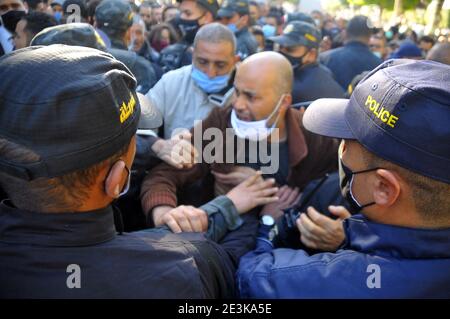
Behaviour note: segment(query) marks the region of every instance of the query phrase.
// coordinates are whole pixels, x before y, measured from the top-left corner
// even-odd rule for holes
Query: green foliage
[[[346,0],[348,4],[360,6],[365,5],[378,5],[384,9],[391,10],[393,9],[395,0]],[[402,0],[403,9],[408,10],[415,9],[420,2],[421,4],[421,2],[426,5],[430,3],[432,1],[430,0]]]

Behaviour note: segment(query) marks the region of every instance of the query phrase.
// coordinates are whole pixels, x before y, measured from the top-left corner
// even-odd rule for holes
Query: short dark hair
[[[416,173],[379,157],[362,147],[363,159],[368,168],[379,167],[394,171],[400,175],[406,182],[410,188],[412,193],[412,199],[418,213],[424,221],[437,225],[443,222],[447,223],[450,219],[450,213],[448,209],[450,206],[450,196],[447,195],[450,193],[450,184],[445,183]]]
[[[366,38],[370,38],[372,34],[372,28],[371,28],[369,19],[365,16],[361,15],[357,15],[352,18],[348,23],[346,28],[346,32],[348,39]]]
[[[25,0],[22,2],[27,3],[27,4],[30,11],[32,10],[36,10],[39,4],[42,3],[47,3],[47,0]]]
[[[88,168],[75,171],[59,177],[51,178],[40,178],[30,181],[28,181],[0,172],[0,186],[7,193],[9,198],[16,207],[22,209],[39,212],[64,212],[75,211],[82,205],[84,200],[89,196],[89,191],[95,183],[102,168],[115,162],[127,152],[130,145],[129,143],[115,154],[109,158],[98,163]],[[21,145],[9,141],[5,139],[0,138],[0,153],[3,160],[25,163],[32,163],[40,160],[40,156],[31,150]]]
[[[279,26],[283,24],[283,17],[277,13],[276,12],[272,12],[267,15],[267,18],[275,18],[277,26]]]
[[[21,19],[26,21],[25,31],[28,33],[30,40],[38,33],[44,29],[48,27],[56,26],[57,22],[54,17],[46,13],[34,11],[27,14]]]
[[[172,5],[167,5],[163,10],[162,15],[164,22],[165,20],[165,16],[167,11],[171,9],[179,9],[176,6]]]
[[[89,0],[89,2],[87,4],[87,16],[89,17],[93,17],[95,16],[95,12],[97,7],[102,1],[103,0]]]
[[[167,29],[169,33],[170,41],[171,44],[176,42],[180,39],[179,38],[178,34],[172,25],[168,23],[162,23],[152,26],[151,30],[148,36],[148,40],[151,42],[157,36],[159,41],[160,39],[162,30]]]
[[[419,43],[421,42],[425,42],[430,43],[434,45],[435,41],[434,38],[430,37],[432,36],[425,35],[421,37],[419,41]]]

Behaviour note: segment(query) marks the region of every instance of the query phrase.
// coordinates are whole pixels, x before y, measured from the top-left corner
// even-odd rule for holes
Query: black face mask
[[[281,52],[280,53],[288,59],[291,64],[294,70],[302,67],[303,65],[303,59],[309,51],[306,51],[303,55],[299,57],[295,57],[291,55]]]
[[[22,17],[26,15],[25,11],[19,10],[11,10],[1,15],[1,17],[3,26],[11,33],[14,33],[16,28],[17,23],[19,22]]]
[[[359,171],[354,172],[349,168],[342,162],[341,153],[341,147],[339,150],[339,177],[341,193],[346,200],[350,206],[350,212],[353,214],[360,212],[364,208],[375,204],[375,202],[371,202],[367,204],[362,205],[357,201],[352,192],[352,186],[354,175],[376,170],[380,167]]]
[[[203,17],[203,15],[198,18],[199,19],[192,20],[188,20],[177,17],[177,19],[176,24],[181,31],[183,35],[183,38],[187,43],[192,44],[197,33],[200,27],[198,20]]]

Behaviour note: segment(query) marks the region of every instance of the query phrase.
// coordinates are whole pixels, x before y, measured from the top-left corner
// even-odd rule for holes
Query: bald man
[[[274,179],[279,186],[284,185],[290,186],[280,188],[279,201],[266,209],[274,211],[292,203],[307,183],[337,169],[336,159],[338,144],[336,140],[312,134],[304,129],[302,123],[302,112],[291,108],[291,90],[293,79],[292,68],[287,59],[280,54],[273,52],[262,52],[251,56],[241,63],[237,70],[234,82],[234,94],[230,104],[224,107],[213,109],[209,116],[192,128],[192,142],[197,148],[200,157],[191,169],[181,171],[164,164],[159,165],[149,173],[142,185],[141,200],[149,225],[162,225],[164,216],[180,203],[176,197],[187,186],[198,181],[203,181],[203,186],[193,197],[187,198],[185,204],[198,204],[223,193],[260,169],[264,178]]]
[[[446,42],[447,43],[439,43],[433,46],[428,53],[426,58],[427,60],[431,60],[449,65],[450,65],[450,43]]]

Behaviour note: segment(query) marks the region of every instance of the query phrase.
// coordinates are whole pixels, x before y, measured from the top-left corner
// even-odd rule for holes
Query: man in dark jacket
[[[221,7],[218,12],[218,17],[222,23],[228,26],[235,35],[237,42],[236,54],[239,55],[241,60],[243,60],[250,55],[257,52],[258,44],[252,33],[248,29],[250,22],[249,7],[248,0],[229,0],[223,2]]]
[[[9,80],[0,82],[0,187],[6,191],[9,199],[0,204],[0,298],[205,298],[232,297],[235,291],[234,274],[239,257],[252,247],[256,222],[251,214],[240,218],[239,214],[268,201],[271,193],[264,192],[271,183],[257,182],[257,174],[226,195],[218,198],[199,209],[191,207],[178,207],[171,215],[187,212],[198,217],[192,224],[193,231],[199,228],[207,230],[206,234],[173,234],[166,229],[156,229],[133,233],[122,233],[121,214],[111,203],[128,191],[132,165],[136,150],[135,137],[140,115],[150,124],[162,123],[157,114],[148,109],[141,113],[140,98],[135,92],[136,81],[126,66],[108,54],[94,49],[72,46],[53,45],[43,47],[33,46],[10,54],[0,59],[0,78]],[[206,238],[221,241],[220,245]],[[238,230],[227,235],[226,230]],[[263,197],[258,194],[262,191],[267,194]]]
[[[138,83],[137,91],[144,94],[158,81],[158,77],[152,64],[144,58],[140,56],[136,53],[128,50],[129,32],[133,22],[133,13],[131,7],[127,1],[123,0],[103,0],[98,6],[95,11],[95,26],[106,34],[111,42],[111,46],[108,50],[114,57],[123,63],[129,68],[136,78]]]
[[[293,99],[292,104],[316,100],[319,98],[343,98],[344,92],[338,83],[334,80],[333,75],[330,70],[317,62],[319,46],[321,39],[320,31],[313,25],[309,23],[300,21],[293,21],[286,26],[282,35],[269,38],[280,45],[279,51],[290,61],[294,71],[294,82],[292,94]]]
[[[190,65],[192,62],[193,42],[197,32],[204,25],[214,22],[219,8],[217,0],[176,0],[180,3],[179,7],[180,15],[174,22],[182,34],[182,39],[177,43],[170,45],[162,50],[160,53],[160,64],[164,72],[177,69],[183,66]]]
[[[346,30],[346,41],[345,46],[325,52],[319,55],[319,60],[332,71],[336,80],[341,86],[346,91],[353,78],[364,71],[370,71],[380,64],[382,60],[374,55],[370,50],[368,46],[372,32],[369,24],[370,22],[366,16],[356,16],[349,21]]]

